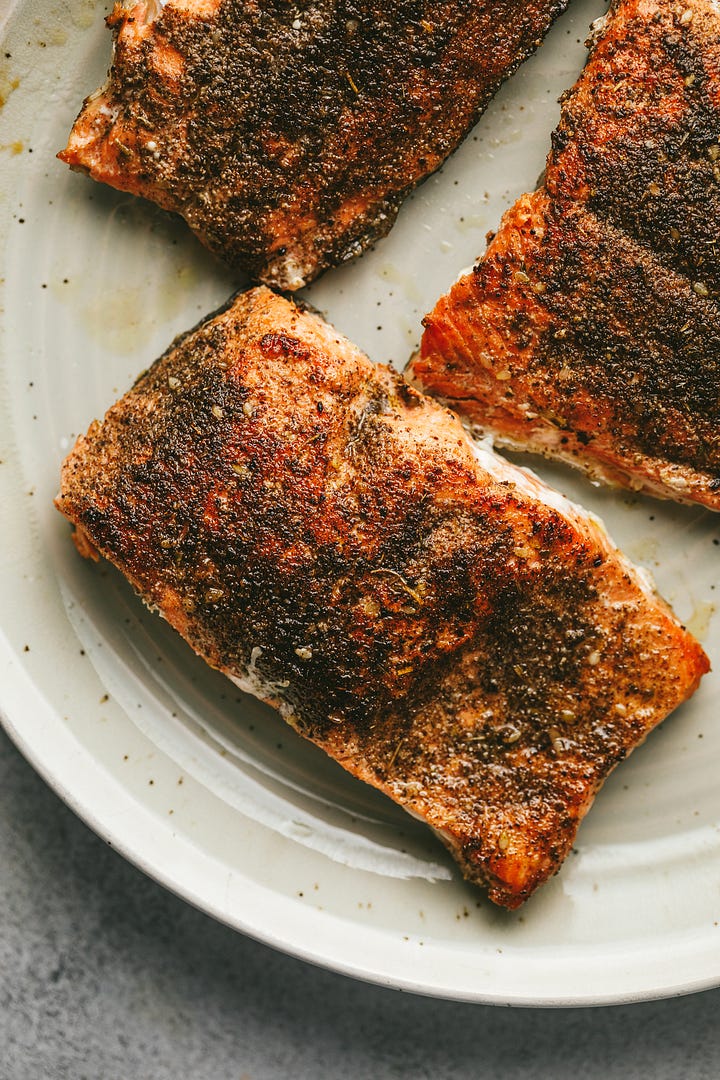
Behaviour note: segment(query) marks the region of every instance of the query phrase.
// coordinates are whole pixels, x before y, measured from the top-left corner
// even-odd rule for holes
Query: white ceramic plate
[[[158,880],[215,917],[289,952],[361,978],[439,996],[498,1003],[573,1004],[612,1002],[684,992],[720,983],[720,737],[717,676],[707,677],[700,692],[613,775],[585,824],[563,871],[518,914],[500,912],[462,881],[442,848],[426,829],[298,738],[278,717],[205,667],[160,619],[147,613],[118,574],[77,557],[68,527],[52,507],[61,459],[73,441],[180,332],[225,300],[237,283],[179,224],[152,207],[73,175],[55,159],[84,95],[103,80],[111,39],[102,22],[107,6],[88,0],[32,0],[0,16],[0,198],[2,206],[2,371],[0,473],[3,513],[1,691],[6,729],[41,773],[97,832]],[[575,78],[585,57],[581,41],[602,3],[576,0],[539,53],[510,81],[460,152],[408,202],[392,235],[358,263],[330,273],[308,293],[313,302],[376,359],[403,365],[418,340],[421,315],[484,247],[484,236],[516,195],[535,186],[558,113],[556,98]],[[560,467],[537,470],[601,516],[630,556],[647,566],[720,669],[720,620],[715,614],[720,516],[600,491]]]

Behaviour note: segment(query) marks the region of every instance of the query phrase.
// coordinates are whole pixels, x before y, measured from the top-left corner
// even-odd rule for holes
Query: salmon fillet
[[[411,365],[412,380],[445,400],[501,445],[542,453],[578,465],[595,478],[658,496],[720,508],[720,11],[710,0],[618,0],[597,28],[587,67],[564,101],[542,188],[520,198],[504,217],[478,266],[463,275],[427,317],[420,352]]]
[[[290,291],[302,287],[326,268],[354,256],[389,231],[403,199],[457,147],[505,79],[533,50],[568,0],[438,0],[397,0],[339,4],[331,0],[306,0],[293,4],[270,0],[242,4],[229,0],[131,0],[116,4],[107,21],[114,34],[114,57],[107,84],[86,100],[60,158],[95,179],[148,199],[180,214],[209,249],[257,279]]]
[[[526,473],[472,444],[454,414],[416,392],[388,368],[375,365],[324,322],[264,288],[249,291],[170,348],[75,446],[64,464],[58,507],[74,524],[80,553],[108,558],[209,664],[277,708],[289,723],[353,774],[382,791],[437,830],[469,880],[486,886],[494,902],[513,909],[559,868],[603,779],[666,715],[693,692],[709,666],[703,651],[593,519]]]

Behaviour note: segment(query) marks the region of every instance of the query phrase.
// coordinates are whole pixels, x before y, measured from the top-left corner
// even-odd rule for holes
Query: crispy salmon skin
[[[60,159],[100,181],[147,198],[181,215],[209,249],[257,279],[289,291],[304,286],[326,268],[356,255],[390,229],[403,198],[457,147],[507,76],[532,52],[568,0],[439,0],[364,0],[356,3],[314,0],[291,4],[275,0],[243,5],[236,0],[131,0],[116,5],[107,21],[114,34],[114,58],[107,85],[86,100]]]
[[[578,83],[564,100],[542,189],[521,197],[505,215],[483,258],[470,273],[464,274],[427,317],[420,352],[412,364],[412,380],[449,403],[500,444],[557,457],[585,469],[592,477],[659,496],[720,509],[720,30],[720,8],[707,0],[618,0],[595,30],[589,61]]]
[[[514,909],[561,866],[580,823],[605,777],[667,714],[694,692],[708,666],[707,657],[638,572],[620,555],[598,523],[528,474],[473,445],[452,413],[419,394],[388,368],[375,365],[318,317],[261,287],[238,296],[228,308],[173,345],[76,445],[64,463],[58,507],[74,524],[79,551],[108,558],[212,666],[279,709],[288,722],[347,769],[426,821],[443,839],[469,880],[485,886],[494,902]]]

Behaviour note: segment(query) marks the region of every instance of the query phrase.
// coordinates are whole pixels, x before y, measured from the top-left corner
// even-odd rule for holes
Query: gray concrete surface
[[[226,929],[163,890],[110,850],[59,801],[0,732],[0,1080],[275,1080],[279,1078],[318,1080],[446,1080],[540,1080],[717,1080],[720,1076],[720,990],[662,1002],[588,1010],[510,1010],[424,999],[362,984],[291,959]]]

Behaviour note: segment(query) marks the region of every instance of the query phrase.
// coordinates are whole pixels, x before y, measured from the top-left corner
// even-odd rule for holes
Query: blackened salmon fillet
[[[453,286],[427,317],[420,352],[412,364],[413,380],[448,402],[499,443],[566,460],[602,480],[660,496],[720,509],[720,8],[709,0],[618,0],[596,28],[589,61],[575,88],[565,97],[542,188],[522,198],[506,213],[482,260]]]
[[[709,663],[700,647],[592,519],[530,475],[471,443],[454,414],[418,393],[388,368],[374,364],[322,320],[262,287],[238,296],[230,306],[171,347],[76,445],[63,466],[58,508],[74,523],[80,553],[107,557],[210,665],[276,707],[292,726],[356,776],[382,791],[436,829],[470,880],[486,886],[494,902],[513,909],[559,868],[572,845],[578,826],[605,777],[665,716],[694,691]]]
[[[179,213],[209,249],[256,279],[290,291],[305,285],[326,268],[354,256],[390,230],[403,198],[456,148],[504,81],[533,50],[568,0],[387,0],[319,0],[239,2],[235,0],[129,0],[116,4],[108,20],[114,34],[114,59],[107,84],[86,100],[60,158],[95,179],[152,200],[165,209]]]

